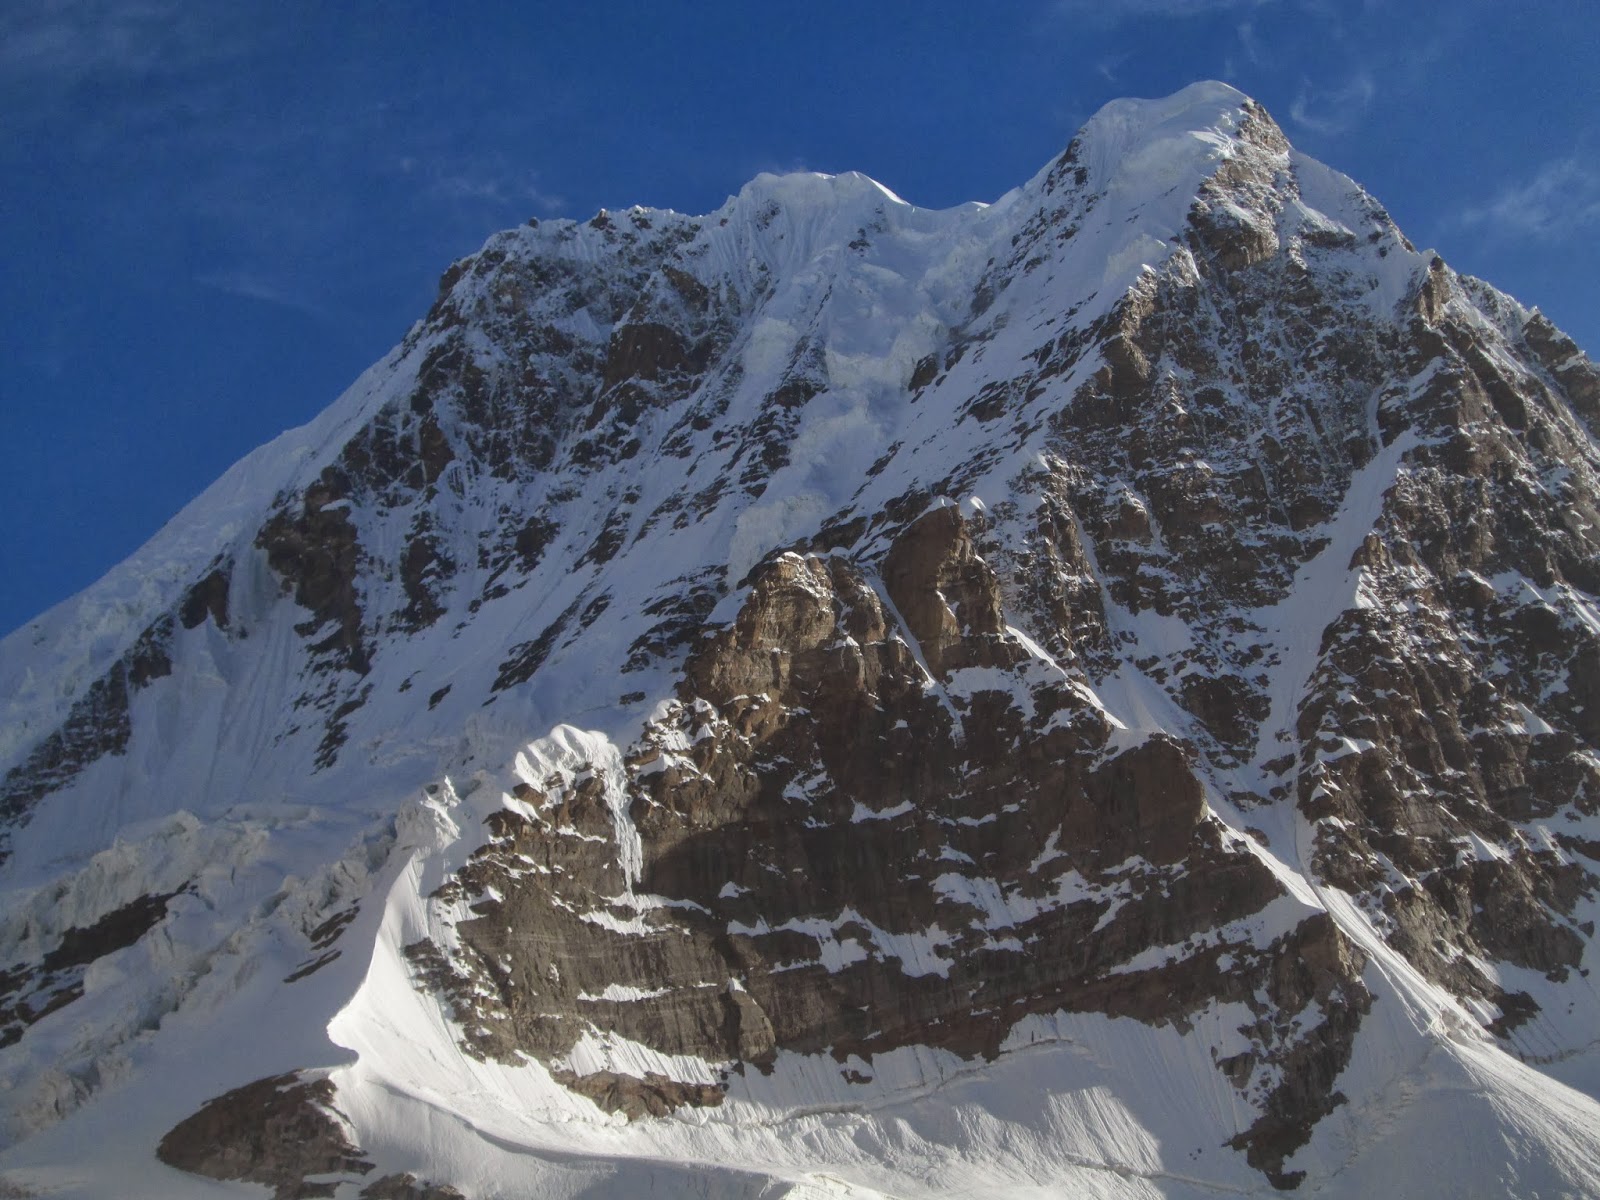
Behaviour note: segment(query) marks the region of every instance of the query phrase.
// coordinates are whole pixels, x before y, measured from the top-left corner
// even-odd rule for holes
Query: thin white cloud
[[[193,279],[197,285],[232,296],[248,299],[297,312],[320,321],[332,321],[333,315],[327,307],[261,273],[248,269],[232,269],[202,273]]]
[[[536,171],[514,169],[492,158],[477,160],[458,158],[454,161],[431,161],[425,156],[413,156],[401,160],[399,170],[416,181],[417,190],[412,195],[420,213],[435,212],[442,228],[472,230],[475,237],[531,216],[548,217],[560,215],[566,207],[565,198],[543,187]]]
[[[1114,84],[1118,83],[1118,74],[1121,67],[1131,56],[1131,52],[1124,52],[1103,58],[1095,64],[1096,71],[1110,83]]]
[[[1494,234],[1552,240],[1600,227],[1600,169],[1573,155],[1547,162],[1526,184],[1508,186],[1487,203],[1464,210],[1457,218],[1457,224],[1465,228],[1483,228]]]
[[[37,0],[0,9],[0,82],[48,92],[101,78],[136,77],[173,72],[233,58],[248,46],[248,40],[227,20],[225,7],[178,3],[173,0]]]
[[[431,192],[444,200],[483,204],[499,208],[530,207],[543,215],[558,213],[566,204],[563,197],[540,188],[536,175],[530,172],[519,175],[484,171],[458,171],[436,175],[430,185]],[[414,160],[402,160],[402,170],[408,173],[414,169]]]
[[[831,170],[818,167],[800,157],[792,157],[785,159],[769,157],[749,161],[746,166],[739,169],[736,173],[740,185],[760,174],[780,175],[818,173],[828,174],[837,173],[838,167]]]
[[[1202,16],[1243,9],[1254,9],[1273,4],[1278,0],[1056,0],[1054,12],[1059,16],[1086,23],[1103,26],[1115,25],[1127,20],[1157,17],[1170,19]]]
[[[1361,70],[1336,87],[1320,87],[1304,82],[1290,109],[1291,119],[1300,126],[1315,133],[1331,136],[1345,132],[1358,123],[1377,94],[1376,84],[1369,73]]]
[[[1253,65],[1260,65],[1264,60],[1264,56],[1260,41],[1255,29],[1253,22],[1246,20],[1239,23],[1236,28],[1236,32],[1240,47],[1248,61]]]

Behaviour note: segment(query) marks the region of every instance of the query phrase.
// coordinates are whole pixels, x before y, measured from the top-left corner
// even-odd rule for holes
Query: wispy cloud
[[[492,116],[463,134],[463,110],[478,98],[471,88],[443,76],[399,83],[369,60],[344,64],[339,55],[297,45],[305,30],[293,16],[270,6],[164,0],[0,0],[0,141],[27,132],[25,152],[53,155],[107,181],[105,192],[81,192],[71,199],[103,229],[121,228],[170,246],[173,267],[198,287],[335,324],[381,308],[391,263],[448,262],[497,229],[564,210],[566,202],[548,183],[481,132]],[[407,255],[389,254],[383,242],[400,229],[407,241]],[[285,79],[288,63],[308,63],[304,79]]]
[[[222,293],[267,304],[299,313],[320,321],[332,321],[335,315],[324,305],[289,286],[251,269],[230,269],[203,273],[193,279],[197,285]]]
[[[140,78],[183,71],[193,67],[226,61],[244,51],[251,42],[236,23],[228,21],[225,7],[179,3],[174,0],[39,0],[0,9],[0,82],[32,92],[54,92],[97,79]]]
[[[837,173],[838,168],[819,167],[801,156],[791,156],[786,158],[776,157],[766,157],[749,160],[736,173],[740,182],[749,180],[760,174],[784,175],[788,174],[820,172],[825,173]]]
[[[1131,51],[1112,55],[1103,58],[1095,64],[1096,71],[1110,83],[1114,84],[1118,83],[1118,74],[1121,67],[1131,56]]]
[[[1495,234],[1552,240],[1600,227],[1600,169],[1574,155],[1547,162],[1526,184],[1508,186],[1484,205],[1466,208],[1455,220],[1460,227],[1485,229]]]
[[[1336,135],[1347,131],[1358,123],[1377,94],[1377,88],[1372,76],[1367,71],[1358,71],[1341,84],[1331,87],[1314,85],[1307,81],[1303,83],[1290,109],[1291,119],[1298,125],[1312,132],[1328,136]]]
[[[428,188],[436,198],[449,202],[460,202],[507,210],[528,208],[542,215],[552,215],[560,212],[566,204],[565,197],[542,188],[537,173],[500,170],[480,166],[475,169],[456,168],[432,173]],[[415,157],[400,160],[403,173],[411,174],[420,170]]]
[[[1261,8],[1274,4],[1279,0],[1055,0],[1055,12],[1058,16],[1093,25],[1110,26],[1130,20],[1160,17],[1169,19],[1212,15],[1229,11]]]
[[[1239,23],[1236,27],[1236,33],[1240,47],[1246,58],[1252,65],[1258,65],[1262,62],[1264,57],[1260,41],[1253,22],[1246,20]]]

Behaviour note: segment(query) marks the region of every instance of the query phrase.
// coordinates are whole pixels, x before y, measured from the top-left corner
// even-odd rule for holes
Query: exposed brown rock
[[[274,1200],[293,1200],[334,1195],[333,1183],[308,1182],[308,1176],[365,1174],[373,1169],[347,1135],[345,1125],[333,1107],[335,1090],[330,1080],[291,1073],[255,1081],[213,1099],[166,1134],[157,1147],[157,1156],[170,1166],[213,1179],[250,1181],[273,1188]]]
[[[720,1086],[677,1082],[657,1073],[650,1073],[643,1079],[607,1071],[579,1077],[569,1072],[556,1071],[552,1076],[576,1092],[589,1098],[607,1112],[621,1112],[631,1120],[643,1117],[663,1117],[682,1106],[713,1107],[721,1104],[725,1093]]]
[[[1137,853],[1159,866],[1178,861],[1190,851],[1195,833],[1206,811],[1202,788],[1180,746],[1166,735],[1156,735],[1111,760],[1089,777],[1087,805],[1069,807],[1063,825],[1063,843],[1088,847],[1109,862],[1122,853]]]
[[[385,1176],[365,1186],[360,1193],[361,1200],[466,1200],[464,1194],[454,1187],[434,1184],[419,1180],[409,1173]]]
[[[687,370],[693,366],[692,351],[677,328],[656,322],[639,322],[623,326],[612,333],[601,387],[609,389],[624,381],[636,378],[653,381],[671,373]]]
[[[662,1052],[764,1070],[779,1050],[866,1058],[906,1044],[938,1046],[970,1058],[994,1057],[1009,1030],[1027,1014],[1081,1009],[1175,1024],[1220,999],[1252,1005],[1275,988],[1282,1008],[1302,1015],[1293,1032],[1261,1034],[1259,1056],[1313,1056],[1335,995],[1364,996],[1350,955],[1321,954],[1312,932],[1269,951],[1227,942],[1240,964],[1224,972],[1220,950],[1198,935],[1251,915],[1280,893],[1268,870],[1209,820],[1189,750],[1159,735],[1107,757],[1104,716],[1057,683],[1019,685],[1055,728],[1035,735],[1010,693],[991,689],[945,696],[926,678],[866,574],[846,558],[775,555],[753,573],[748,597],[730,626],[707,633],[686,664],[680,705],[633,750],[625,783],[646,857],[639,889],[675,900],[672,908],[627,909],[603,778],[595,768],[518,793],[538,819],[505,812],[492,818],[491,840],[446,889],[445,899],[473,899],[474,916],[455,927],[465,952],[451,957],[429,943],[408,950],[420,980],[453,1005],[466,1049],[512,1062],[523,1052],[556,1064],[587,1026],[610,1030]],[[976,555],[959,514],[947,508],[912,524],[889,551],[899,612],[948,663],[985,662],[1020,672],[1026,655],[1007,633],[994,576]],[[642,1119],[687,1103],[719,1103],[723,1089],[689,1081],[578,1074],[556,1065],[556,1077],[609,1109]],[[1010,895],[1019,915],[993,932],[988,911],[961,898],[967,877]],[[1118,897],[1050,903],[1056,880],[1072,870]],[[1108,974],[1148,946],[1189,944],[1163,967]],[[581,917],[589,909],[644,921],[654,936],[615,935]],[[1294,1101],[1305,1112],[1332,1104],[1319,1076]],[[1305,986],[1275,982],[1303,954]],[[611,984],[634,990],[635,999],[603,999]],[[513,932],[538,924],[536,949]]]
[[[1582,416],[1592,430],[1600,426],[1600,369],[1581,352],[1572,339],[1553,326],[1546,317],[1536,311],[1522,329],[1526,343],[1544,368],[1552,374],[1573,406]]]
[[[929,510],[897,537],[883,563],[884,585],[929,667],[939,678],[965,666],[1004,666],[1021,660],[1022,653],[1015,643],[1003,641],[1004,626],[997,577],[977,553],[958,509],[948,506]]]
[[[62,724],[37,744],[23,761],[9,770],[0,784],[0,863],[9,855],[10,831],[4,827],[25,823],[34,804],[72,782],[85,768],[104,756],[124,754],[132,734],[129,703],[132,694],[171,674],[170,648],[173,622],[170,616],[154,621],[104,675],[87,686],[72,704]]]
[[[455,561],[444,549],[431,514],[425,509],[418,512],[414,519],[399,564],[399,574],[407,602],[397,615],[397,625],[408,632],[416,632],[431,625],[444,613],[443,596],[457,568]]]
[[[364,639],[363,616],[359,591],[360,550],[358,532],[343,501],[347,493],[337,472],[330,468],[321,479],[306,490],[298,515],[291,509],[280,510],[264,525],[255,540],[298,603],[313,614],[300,630],[305,636],[322,635],[311,648],[333,664],[363,674],[368,670],[371,650]]]
[[[1246,1090],[1250,1072],[1263,1061],[1280,1068],[1279,1082],[1264,1096],[1263,1115],[1229,1144],[1245,1151],[1251,1165],[1263,1171],[1275,1187],[1287,1190],[1297,1187],[1306,1173],[1284,1170],[1284,1162],[1310,1139],[1314,1125],[1346,1099],[1334,1086],[1349,1061],[1359,1023],[1373,1001],[1358,979],[1365,957],[1345,937],[1326,913],[1309,918],[1277,946],[1278,954],[1268,991],[1277,1012],[1304,1010],[1313,1003],[1323,1019],[1300,1037],[1262,1056],[1252,1055],[1248,1069],[1241,1064],[1234,1065],[1235,1085]]]
[[[209,616],[218,629],[228,629],[228,595],[231,582],[231,565],[225,565],[214,568],[187,592],[180,610],[180,619],[185,629],[196,628]]]

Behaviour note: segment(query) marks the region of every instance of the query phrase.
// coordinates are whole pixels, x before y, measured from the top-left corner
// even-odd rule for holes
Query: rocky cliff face
[[[302,1195],[570,1195],[722,1187],[718,1195],[971,1192],[1055,1186],[1124,1196],[1313,1188],[1359,1195],[1376,1179],[1579,1191],[1600,1185],[1591,961],[1600,821],[1600,371],[1542,317],[1412,247],[1359,187],[1292,150],[1263,109],[1219,84],[1106,108],[1038,177],[990,207],[919,211],[861,177],[763,176],[707,218],[641,209],[508,231],[447,272],[429,316],[319,422],[248,459],[108,581],[4,643],[0,674],[12,686],[2,794],[13,906],[0,925],[0,1057],[17,1180],[34,1179],[82,1124],[124,1113],[131,1140],[179,1169]],[[1440,1131],[1470,1126],[1509,1148],[1463,1168]],[[158,1086],[178,1055],[213,1042],[230,1050]],[[180,1178],[150,1161],[151,1195]]]

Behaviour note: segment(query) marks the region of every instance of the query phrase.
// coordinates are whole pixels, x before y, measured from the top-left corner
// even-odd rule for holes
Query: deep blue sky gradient
[[[494,231],[533,216],[578,216],[639,203],[704,213],[760,170],[862,170],[923,207],[993,199],[1040,168],[1103,102],[1121,95],[1164,95],[1199,78],[1225,78],[1265,103],[1298,146],[1366,184],[1414,240],[1544,310],[1591,351],[1600,351],[1600,7],[1591,0],[1002,0],[989,4],[814,1],[806,6],[706,3],[307,3],[302,0],[0,0],[0,517],[0,634],[92,583],[242,454],[319,411],[426,311],[442,269]]]

